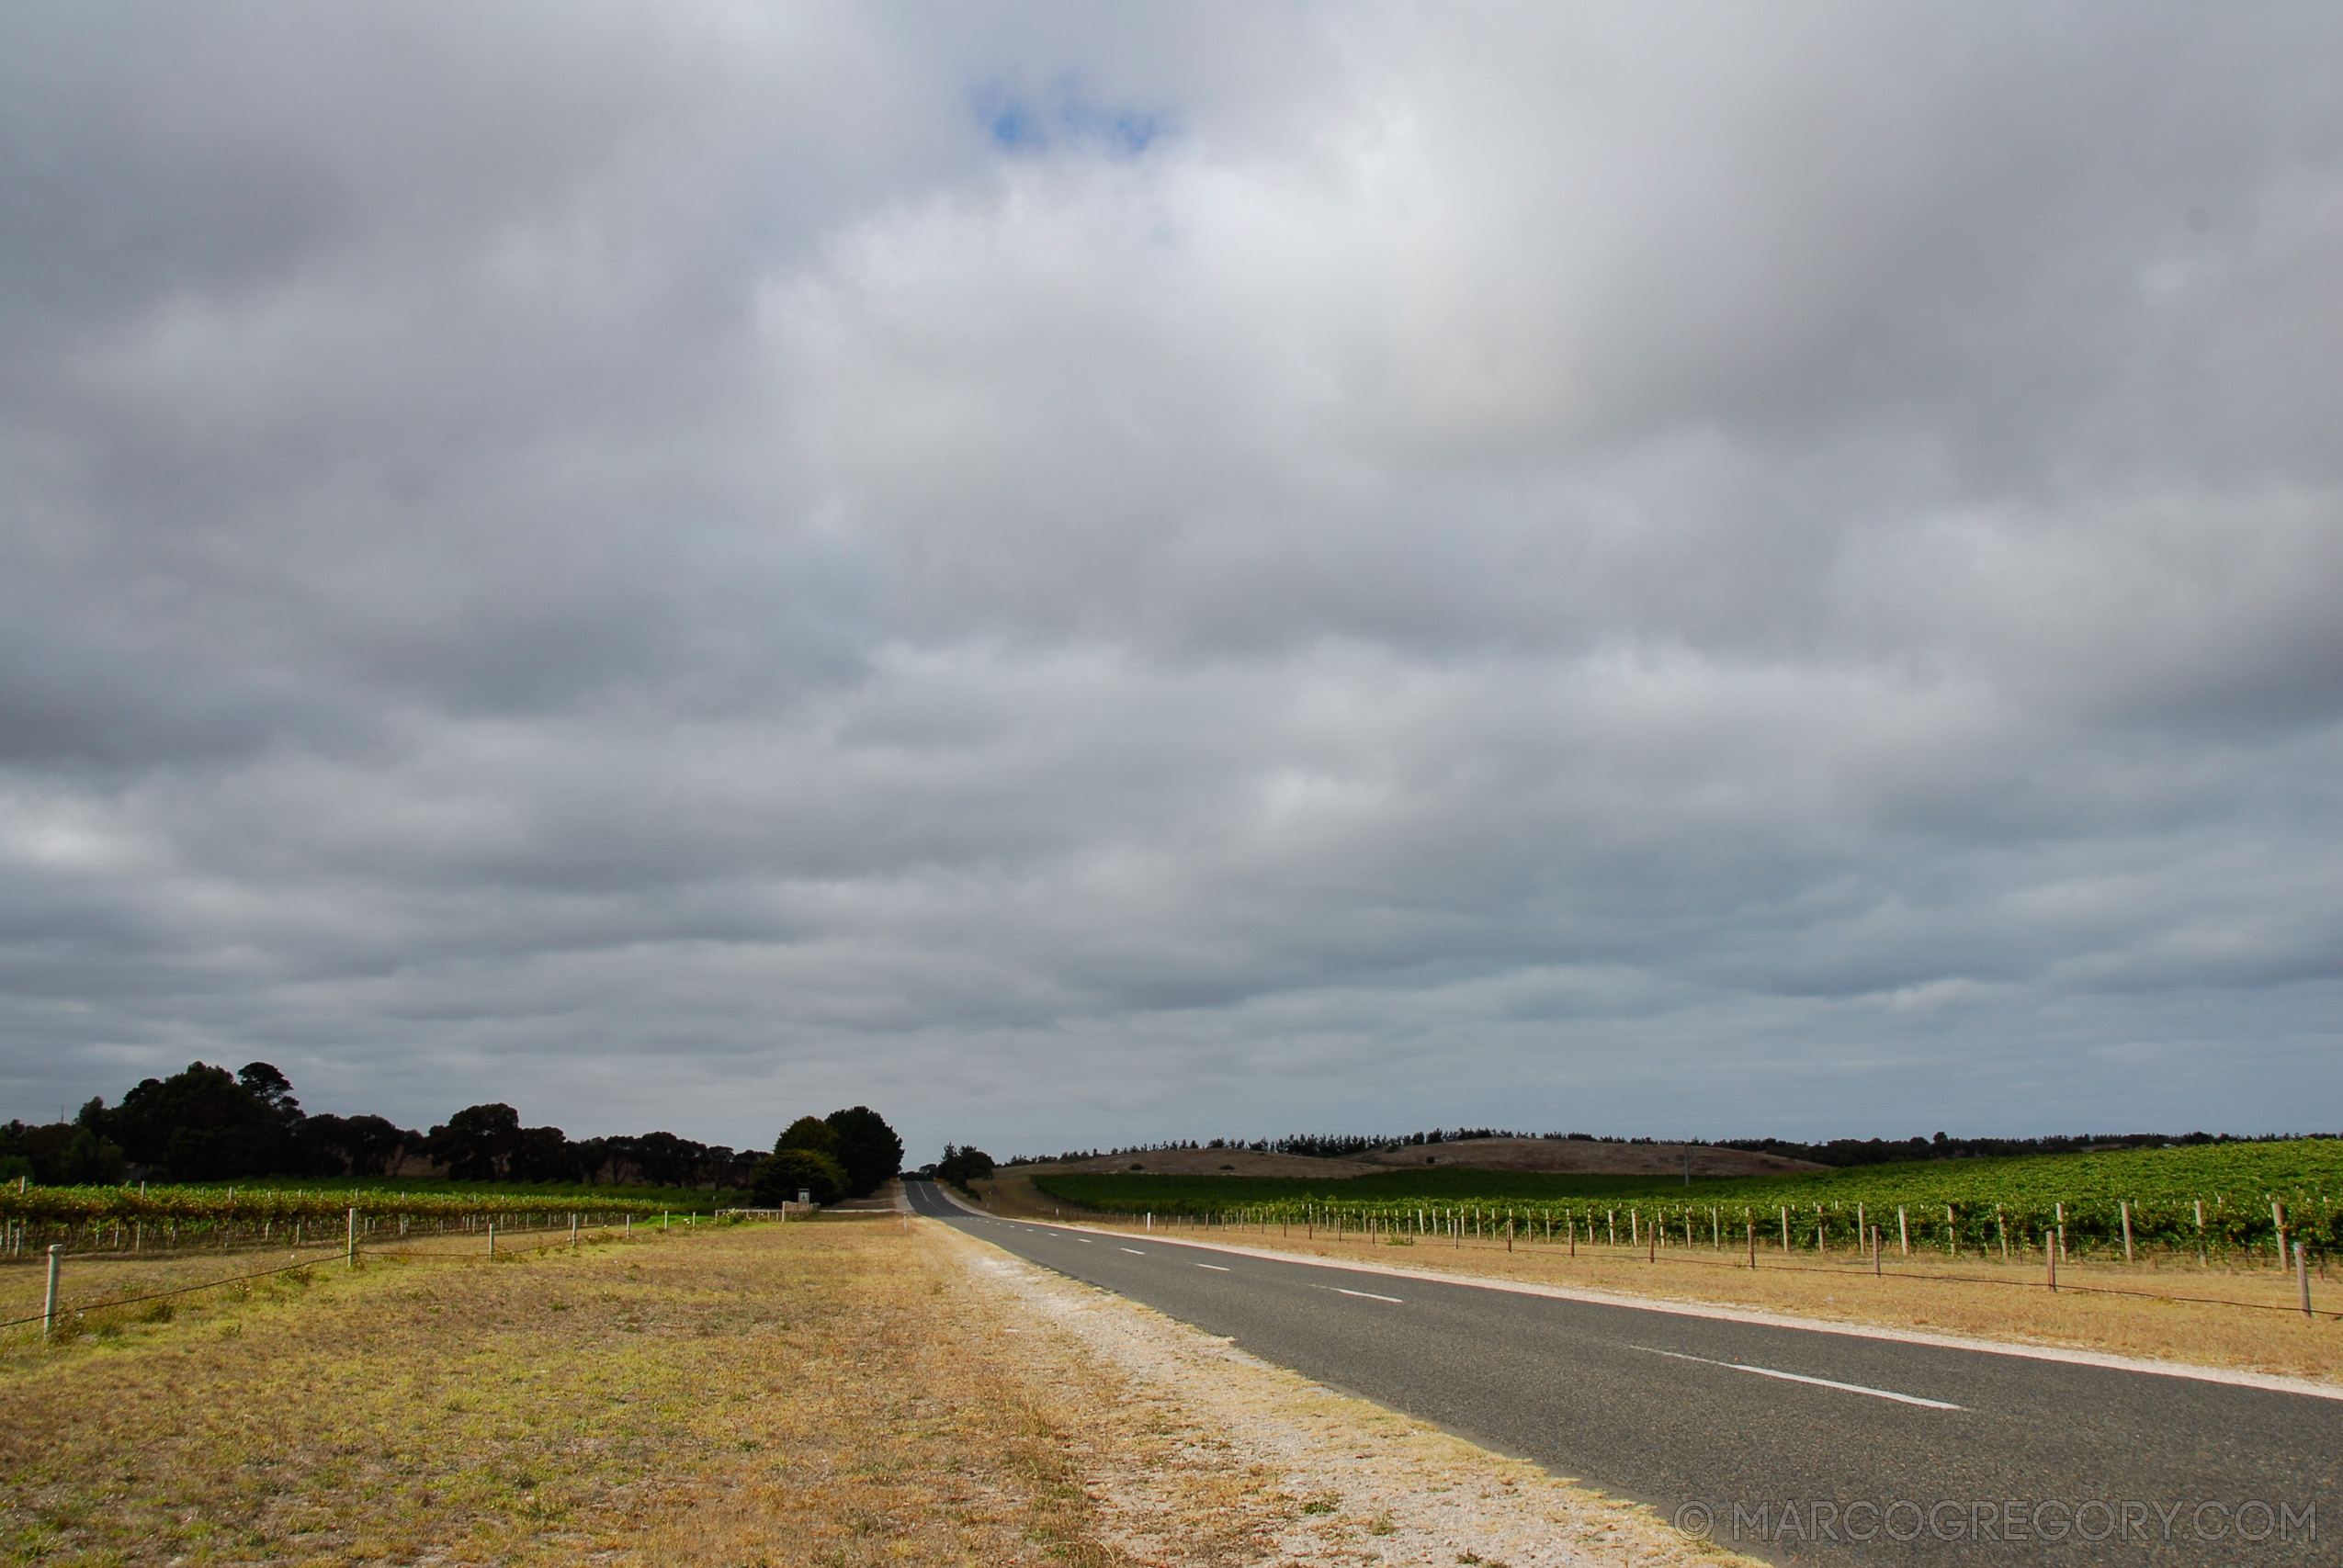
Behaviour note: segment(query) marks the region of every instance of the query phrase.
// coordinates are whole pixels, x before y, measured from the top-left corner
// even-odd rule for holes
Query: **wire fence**
[[[187,1252],[126,1252],[70,1254],[62,1242],[49,1243],[39,1256],[48,1268],[42,1311],[0,1321],[0,1333],[38,1325],[41,1340],[55,1338],[62,1320],[78,1323],[90,1315],[308,1271],[336,1261],[357,1268],[368,1247],[361,1214],[354,1207],[345,1214],[345,1233],[339,1247],[272,1268],[129,1295],[109,1295],[68,1303],[61,1299],[62,1266],[70,1255],[82,1264],[166,1262],[183,1260]],[[470,1234],[481,1235],[488,1260],[499,1257],[499,1243],[518,1237],[542,1245],[542,1237],[566,1233],[569,1245],[575,1249],[587,1232],[631,1237],[636,1214],[574,1212],[562,1215],[526,1213],[516,1217],[539,1223],[501,1227],[494,1214]],[[401,1242],[440,1240],[468,1233],[454,1226],[424,1231],[401,1226],[397,1236]],[[397,1255],[403,1261],[469,1259],[478,1255],[470,1252],[430,1254],[402,1249]],[[695,1212],[677,1216],[671,1212],[660,1216],[662,1233],[679,1217],[689,1230],[703,1217]],[[11,1241],[21,1251],[21,1236]]]
[[[1898,1244],[1874,1225],[1839,1263],[1827,1262],[1834,1252],[1818,1239],[1810,1256],[1826,1261],[1802,1262],[1784,1213],[1784,1242],[1778,1251],[1752,1220],[1738,1237],[1713,1220],[1714,1226],[1696,1224],[1691,1239],[1673,1240],[1650,1215],[1627,1207],[1608,1211],[1590,1207],[1566,1216],[1559,1208],[1518,1211],[1463,1205],[1363,1213],[1350,1208],[1296,1206],[1293,1211],[1229,1209],[1203,1213],[1126,1213],[1060,1204],[1052,1212],[1113,1224],[1202,1230],[1249,1230],[1311,1243],[1443,1247],[1512,1252],[1515,1242],[1574,1259],[1583,1251],[1590,1260],[1642,1262],[1652,1266],[1847,1276],[1866,1273],[1880,1278],[2201,1304],[2343,1322],[2343,1312],[2314,1308],[2307,1250],[2298,1240],[2290,1247],[2294,1303],[2258,1302],[2082,1283],[2060,1273],[2074,1263],[2054,1229],[2039,1240],[2043,1271],[2039,1279],[1894,1268],[1885,1264],[1886,1250]],[[1606,1215],[1607,1232],[1595,1229],[1595,1214]],[[1617,1231],[1629,1230],[1629,1245],[1619,1246]],[[1975,1252],[1990,1264],[1991,1249],[1979,1247]],[[1553,1227],[1557,1220],[1566,1227],[1558,1238]]]

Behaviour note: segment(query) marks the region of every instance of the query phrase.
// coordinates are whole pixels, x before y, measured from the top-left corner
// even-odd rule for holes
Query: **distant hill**
[[[1681,1175],[1687,1145],[1599,1142],[1580,1139],[1488,1138],[1384,1148],[1341,1159],[1261,1152],[1234,1147],[1167,1149],[1022,1166],[1024,1174],[1128,1174],[1341,1179],[1426,1166],[1457,1168],[1631,1176]],[[1776,1154],[1715,1145],[1692,1145],[1692,1175],[1704,1178],[1760,1176],[1819,1170],[1826,1167]]]

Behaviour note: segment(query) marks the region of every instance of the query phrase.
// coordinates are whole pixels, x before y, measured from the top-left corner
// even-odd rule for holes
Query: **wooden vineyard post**
[[[2052,1237],[2045,1235],[2046,1281],[2049,1290],[2054,1292],[2058,1290],[2057,1280],[2058,1247],[2054,1246]]]
[[[1863,1241],[1869,1235],[1869,1230],[1864,1202],[1858,1201],[1858,1235],[1859,1247],[1862,1245]]]
[[[42,1325],[42,1337],[45,1342],[52,1337],[58,1300],[62,1253],[63,1249],[62,1244],[51,1244],[47,1249],[47,1267]]]
[[[345,1223],[346,1226],[345,1240],[345,1268],[356,1269],[357,1261],[357,1212],[354,1206],[347,1210]]]
[[[1948,1255],[1953,1258],[1958,1258],[1958,1246],[1957,1224],[1953,1206],[1947,1203],[1946,1208],[1948,1229]]]
[[[1506,1250],[1510,1255],[1513,1250],[1514,1228],[1514,1220],[1510,1213],[1507,1220],[1506,1234]]]
[[[2128,1201],[2122,1201],[2119,1205],[2125,1259],[2127,1267],[2134,1264],[2134,1239]]]
[[[2288,1237],[2285,1215],[2281,1202],[2274,1198],[2271,1201],[2271,1210],[2276,1238],[2276,1247],[2278,1265],[2281,1270],[2285,1267],[2287,1259]]]
[[[492,1261],[496,1251],[495,1220],[492,1216],[488,1221],[486,1228],[488,1258]]]
[[[1909,1253],[1908,1222],[1906,1209],[1899,1205],[1898,1210],[1899,1235],[1899,1252],[1902,1257],[1908,1258]]]
[[[2195,1227],[2198,1234],[2201,1268],[2210,1266],[2205,1241],[2203,1208],[2202,1199],[2198,1198],[2194,1202]]]
[[[2303,1244],[2297,1240],[2292,1245],[2293,1262],[2297,1279],[2302,1314],[2306,1317],[2314,1316],[2307,1274]]]
[[[2009,1262],[2009,1251],[2005,1213],[2001,1205],[1997,1204],[1996,1215],[1998,1234],[2002,1256],[2005,1265]]]
[[[1608,1245],[1615,1249],[1616,1243],[1615,1209],[1607,1211],[1608,1240]]]
[[[1782,1241],[1783,1250],[1786,1257],[1791,1251],[1791,1236],[1786,1204],[1781,1208]]]
[[[1757,1250],[1754,1238],[1754,1222],[1752,1218],[1745,1221],[1747,1231],[1749,1267],[1753,1270],[1757,1268]]]
[[[2056,1225],[2055,1244],[2058,1256],[2063,1258],[2066,1252],[2066,1241],[2063,1201],[2054,1204]]]

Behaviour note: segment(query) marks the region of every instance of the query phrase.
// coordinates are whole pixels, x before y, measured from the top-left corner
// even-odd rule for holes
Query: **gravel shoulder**
[[[1646,1506],[1586,1487],[1270,1364],[1152,1310],[1018,1259],[941,1224],[922,1223],[932,1235],[947,1237],[974,1293],[990,1301],[1002,1327],[998,1355],[1030,1382],[1092,1388],[1091,1416],[1070,1432],[1103,1546],[1141,1563],[1481,1564],[1516,1568],[1550,1564],[1717,1564],[1749,1561],[1680,1535]]]

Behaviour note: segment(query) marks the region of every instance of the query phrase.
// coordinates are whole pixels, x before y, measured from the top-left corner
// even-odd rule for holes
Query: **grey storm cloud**
[[[0,1086],[27,1117],[195,1059],[276,1061],[314,1106],[428,1122],[485,1099],[569,1127],[763,1142],[787,1114],[867,1100],[927,1146],[972,1136],[1002,1152],[1139,1137],[1484,1122],[1715,1134],[2332,1127],[2343,1072],[2343,16],[2330,7],[2010,6],[18,6],[0,30]]]

